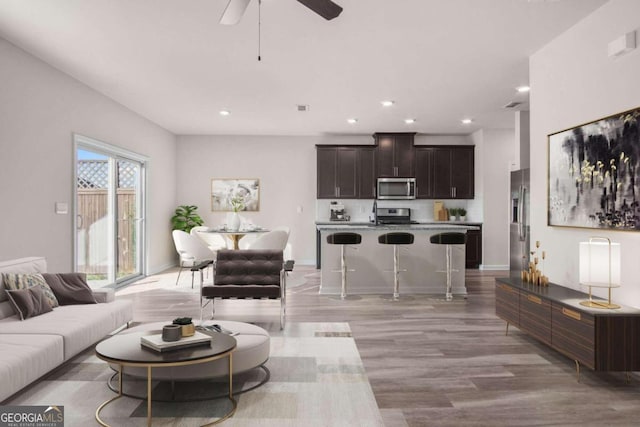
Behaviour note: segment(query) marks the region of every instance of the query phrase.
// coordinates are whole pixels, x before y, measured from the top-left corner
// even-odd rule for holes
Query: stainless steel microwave
[[[377,178],[377,199],[384,200],[397,200],[416,199],[416,178]]]

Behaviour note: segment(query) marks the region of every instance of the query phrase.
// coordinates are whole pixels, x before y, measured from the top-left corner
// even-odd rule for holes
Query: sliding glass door
[[[145,181],[146,161],[140,156],[76,134],[75,139],[75,183],[75,228],[76,232],[75,247],[75,271],[86,273],[89,283],[92,287],[115,286],[126,283],[142,275],[144,255]]]

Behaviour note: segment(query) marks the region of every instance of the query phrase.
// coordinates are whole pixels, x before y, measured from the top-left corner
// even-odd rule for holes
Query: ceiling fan
[[[330,0],[296,0],[327,20],[335,19],[342,12],[343,8]],[[234,25],[238,23],[243,15],[248,5],[251,0],[229,0],[229,1],[220,19],[220,24],[227,25]]]

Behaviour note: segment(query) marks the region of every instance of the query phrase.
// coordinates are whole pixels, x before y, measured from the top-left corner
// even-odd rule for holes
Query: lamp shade
[[[587,242],[580,242],[579,270],[579,280],[581,284],[606,287],[611,286],[619,286],[621,282],[621,259],[620,261],[621,249],[619,243],[611,243],[606,239]]]

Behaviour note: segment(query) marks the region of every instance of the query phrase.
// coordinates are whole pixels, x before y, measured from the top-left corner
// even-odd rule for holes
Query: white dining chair
[[[284,250],[284,256],[285,260],[290,260],[292,255],[292,252],[291,245],[287,240],[287,243]],[[281,230],[286,232],[289,239],[290,233],[290,228],[286,226],[279,226],[272,229],[275,230]]]
[[[288,244],[289,232],[289,228],[285,226],[279,226],[273,230],[264,234],[259,237],[250,245],[249,249],[275,249],[283,252],[284,266],[284,270],[286,275],[293,270],[295,261],[290,258],[290,245]]]
[[[288,238],[290,234],[290,228],[286,226],[277,226],[279,227],[275,227],[272,231],[282,231],[286,232]]]
[[[271,249],[284,251],[286,247],[288,239],[288,233],[283,230],[273,230],[259,236],[256,240],[252,242],[248,249]]]
[[[216,251],[220,249],[224,249],[228,248],[225,238],[219,234],[209,232],[209,227],[205,226],[196,226],[191,229],[190,234],[198,236],[209,248],[209,249],[213,251],[215,256]]]
[[[176,249],[180,257],[180,268],[176,282],[176,286],[178,283],[182,269],[187,267],[191,268],[203,263],[213,264],[213,260],[215,259],[215,255],[199,237],[192,235],[181,230],[174,230],[172,233],[173,238]],[[192,269],[192,287],[193,289],[194,276],[194,272]]]

